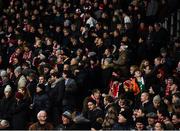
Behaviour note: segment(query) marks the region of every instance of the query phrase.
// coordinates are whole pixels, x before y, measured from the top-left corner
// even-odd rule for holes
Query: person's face
[[[150,125],[154,125],[155,123],[155,119],[153,118],[149,118],[147,119],[148,121],[149,126]]]
[[[62,73],[62,76],[65,80],[67,77],[68,76],[64,73]]]
[[[103,99],[104,105],[106,105],[108,104],[108,102],[105,98]]]
[[[65,64],[63,68],[63,70],[69,70],[69,65],[67,64]]]
[[[168,85],[172,85],[173,84],[173,80],[172,79],[168,79],[167,82]]]
[[[13,61],[13,65],[15,65],[19,63],[19,60],[16,58],[14,58]]]
[[[136,125],[137,130],[143,130],[144,128],[144,127],[143,123],[137,122]]]
[[[54,81],[55,81],[56,78],[52,75],[51,76],[51,80]]]
[[[136,117],[140,117],[144,116],[144,114],[142,110],[143,109],[138,109],[136,113]]]
[[[141,71],[135,71],[135,77],[141,77]]]
[[[162,126],[161,128],[162,125],[160,123],[156,123],[154,127],[155,131],[159,131],[162,130]]]
[[[38,93],[42,91],[42,89],[38,87],[36,87],[36,93]]]
[[[39,83],[42,84],[46,81],[45,80],[44,77],[39,77]]]
[[[155,65],[159,65],[161,63],[160,60],[156,59],[155,58],[154,63]]]
[[[94,94],[95,99],[99,99],[101,94],[100,95],[100,91],[96,92]]]
[[[49,68],[46,68],[45,66],[44,70],[44,74],[47,74],[49,72]]]
[[[9,98],[11,94],[11,91],[6,91],[4,92],[5,98]]]
[[[160,106],[160,102],[156,101],[153,101],[153,104],[156,109]]]
[[[123,116],[120,114],[118,116],[118,123],[126,123],[127,121],[127,119]]]
[[[39,115],[38,119],[39,121],[44,122],[45,122],[47,118],[47,114],[44,112],[43,112]]]
[[[92,102],[88,102],[88,108],[89,110],[93,110],[95,107],[95,106]]]
[[[144,101],[148,100],[147,95],[148,94],[142,93],[141,98],[141,102],[146,102]]]
[[[19,75],[19,73],[15,71],[14,72],[15,76],[18,77]]]
[[[148,66],[146,66],[144,70],[145,74],[149,74],[151,71],[150,67]]]
[[[180,123],[180,118],[179,121],[176,115],[173,115],[172,118],[172,122],[175,126],[177,123]]]
[[[125,100],[124,99],[120,99],[118,102],[118,103],[121,108],[124,107],[125,107]]]
[[[21,88],[19,88],[18,91],[19,92],[23,94],[24,95],[25,94],[25,90]]]
[[[133,75],[135,70],[135,68],[134,67],[130,67],[130,74]]]
[[[70,123],[70,121],[67,117],[63,116],[62,117],[62,121],[63,125],[68,125],[66,124]]]

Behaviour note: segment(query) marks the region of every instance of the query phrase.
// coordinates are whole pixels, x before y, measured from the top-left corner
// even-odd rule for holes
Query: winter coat
[[[3,97],[5,98],[1,99],[0,104],[0,119],[10,120],[12,116],[11,115],[12,107],[14,100],[14,98],[10,97],[11,98],[7,98]]]
[[[29,130],[52,130],[53,129],[53,125],[50,123],[46,123],[43,125],[42,125],[38,122],[37,122],[33,124],[29,127]]]
[[[69,78],[67,82],[66,84],[65,82],[65,90],[63,100],[63,105],[69,105],[72,106],[70,105],[74,106],[76,103],[75,99],[76,101],[77,87],[75,80],[70,78]]]
[[[50,103],[49,98],[47,94],[43,92],[41,92],[39,93],[34,96],[33,103],[33,108],[36,114],[41,110],[44,110],[48,112],[50,107]]]
[[[27,101],[21,100],[19,101],[15,101],[12,106],[12,122],[11,120],[12,124],[12,127],[14,130],[25,129],[27,125],[28,119],[29,118],[28,115],[28,111],[29,107],[27,103],[25,102]]]

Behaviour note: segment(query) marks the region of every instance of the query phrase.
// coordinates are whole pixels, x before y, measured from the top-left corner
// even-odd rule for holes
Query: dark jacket
[[[47,94],[43,92],[41,92],[39,93],[34,96],[33,103],[33,108],[36,114],[41,110],[44,110],[48,112],[50,107],[50,103],[49,98]]]
[[[26,126],[28,121],[28,109],[29,107],[27,103],[25,102],[27,101],[21,100],[19,102],[15,101],[12,106],[12,127],[14,130],[21,129],[25,129]]]
[[[48,91],[48,95],[51,102],[52,106],[61,106],[62,104],[62,102],[64,94],[65,86],[65,82],[63,78],[61,78],[57,79],[53,84],[52,82],[51,86]]]
[[[130,125],[126,124],[123,125],[123,124],[116,123],[113,127],[112,130],[130,130]]]
[[[98,107],[93,110],[91,110],[87,112],[87,116],[85,116],[86,118],[90,120],[91,124],[95,123],[97,118],[101,118],[99,117],[103,118],[103,111]]]
[[[76,102],[77,87],[76,83],[74,79],[69,78],[67,82],[66,84],[65,82],[65,90],[63,100],[63,105],[75,106]]]
[[[3,119],[10,120],[12,116],[11,115],[12,107],[14,100],[14,98],[10,97],[11,98],[6,98],[4,97],[0,102],[0,119]]]
[[[29,130],[52,130],[53,129],[53,125],[50,123],[46,123],[43,125],[42,125],[38,122],[37,122],[33,124],[29,127]]]

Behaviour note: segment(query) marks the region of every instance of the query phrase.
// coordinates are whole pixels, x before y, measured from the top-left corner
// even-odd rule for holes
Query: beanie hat
[[[155,102],[160,102],[161,101],[161,97],[159,95],[156,95],[155,97],[154,95],[153,102],[157,101]]]
[[[70,119],[72,119],[72,115],[69,111],[65,111],[62,115],[67,118]]]
[[[41,88],[44,92],[45,89],[45,85],[43,84],[38,84],[37,87]]]
[[[16,92],[15,97],[18,99],[22,100],[24,96],[22,93],[18,92]]]
[[[90,102],[94,104],[95,105],[96,105],[96,101],[94,99],[90,98],[89,100],[88,98],[88,104]]]
[[[10,85],[7,85],[4,90],[4,92],[8,92],[12,91],[12,89]]]

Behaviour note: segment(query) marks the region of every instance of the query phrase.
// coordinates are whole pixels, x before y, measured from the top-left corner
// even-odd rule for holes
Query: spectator
[[[52,124],[47,122],[46,119],[47,121],[47,115],[46,111],[42,110],[38,112],[37,116],[38,122],[37,122],[33,124],[29,127],[29,130],[50,130],[54,129]]]

